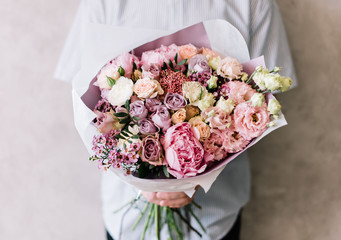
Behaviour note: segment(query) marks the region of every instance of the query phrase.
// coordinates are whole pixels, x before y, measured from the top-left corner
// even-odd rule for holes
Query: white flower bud
[[[221,59],[219,56],[214,58],[213,58],[209,61],[208,62],[209,65],[214,71],[217,70],[218,67],[220,63]]]
[[[291,85],[292,85],[292,79],[288,77],[281,77],[280,79],[281,83],[281,86],[280,91],[284,92],[289,90]]]
[[[212,75],[210,79],[207,81],[208,87],[208,89],[213,89],[217,88],[217,82],[218,78],[217,77]]]
[[[232,99],[228,99],[226,100],[222,97],[221,96],[216,105],[216,107],[217,107],[224,111],[225,113],[230,114],[233,110],[235,106],[235,104]]]
[[[254,93],[250,100],[251,100],[252,104],[253,107],[257,107],[263,105],[263,104],[265,101],[264,95],[261,93]]]
[[[276,115],[280,112],[281,108],[281,107],[280,103],[275,99],[273,98],[269,100],[268,106],[267,110],[271,113],[269,114]]]

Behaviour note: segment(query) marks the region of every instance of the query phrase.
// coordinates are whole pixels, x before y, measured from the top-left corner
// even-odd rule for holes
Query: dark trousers
[[[234,224],[230,230],[221,240],[239,240],[240,238],[241,220],[241,212],[240,212]],[[106,236],[107,234],[107,240],[114,240],[107,231]]]

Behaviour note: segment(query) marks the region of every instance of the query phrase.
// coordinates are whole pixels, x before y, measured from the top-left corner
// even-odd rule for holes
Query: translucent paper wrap
[[[230,56],[243,63],[244,71],[251,74],[256,66],[261,65],[265,66],[263,56],[250,61],[248,49],[245,41],[239,31],[229,23],[223,20],[209,20],[183,29],[169,32],[159,30],[121,27],[97,24],[91,24],[87,25],[84,38],[81,63],[81,69],[73,80],[73,96],[74,118],[76,127],[89,153],[92,154],[91,148],[93,135],[98,134],[97,129],[91,123],[96,116],[92,110],[97,102],[100,98],[100,92],[98,88],[93,85],[96,75],[105,64],[122,53],[132,51],[135,55],[140,56],[143,51],[155,49],[163,45],[169,45],[173,43],[180,45],[191,43],[199,47],[208,47],[217,52],[223,57]],[[200,185],[207,192],[217,177],[228,163],[234,159],[248,148],[252,146],[272,131],[287,124],[283,114],[279,114],[279,118],[275,122],[275,126],[268,128],[262,135],[255,139],[242,151],[234,154],[219,162],[212,168],[200,175],[193,177],[182,179],[143,179],[128,175],[119,169],[109,168],[125,182],[143,191],[160,192],[175,192],[184,191],[191,197],[195,191],[195,186]],[[266,95],[267,100],[274,97],[269,93]]]

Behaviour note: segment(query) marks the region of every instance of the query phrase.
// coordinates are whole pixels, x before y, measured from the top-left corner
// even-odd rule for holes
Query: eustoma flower
[[[172,175],[178,179],[183,178],[192,177],[197,175],[201,173],[205,170],[207,166],[203,159],[204,155],[204,150],[198,139],[199,135],[197,131],[193,131],[189,123],[184,122],[175,125],[168,129],[163,140],[163,144],[165,151],[165,162],[168,167],[168,172]]]
[[[260,136],[267,128],[267,125],[270,121],[270,117],[266,105],[258,107],[254,107],[249,103],[245,102],[240,104],[235,108],[234,115],[234,126],[236,130],[241,136],[247,140]]]

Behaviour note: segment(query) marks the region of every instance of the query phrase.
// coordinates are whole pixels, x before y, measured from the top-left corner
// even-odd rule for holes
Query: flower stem
[[[190,205],[189,205],[187,206],[186,207],[186,208],[191,215],[192,216],[193,216],[196,221],[204,232],[206,233],[206,230],[199,219],[194,213],[193,210],[192,210]]]
[[[170,226],[176,233],[178,238],[176,239],[182,240],[183,238],[182,234],[178,228],[176,224],[173,212],[174,210],[168,207],[167,208],[167,213],[168,211],[167,217],[169,221]]]
[[[188,220],[183,217],[181,213],[178,209],[174,209],[173,211],[178,214],[178,215],[181,219],[183,221],[187,224],[187,226],[201,237],[202,237],[201,233],[192,226]]]
[[[139,217],[132,228],[132,230],[135,230],[136,227],[141,220],[148,208],[150,204],[150,202],[147,202]]]
[[[160,236],[159,221],[159,205],[155,205],[154,208],[154,212],[155,224],[155,228],[156,232],[157,240],[160,240]]]
[[[145,235],[148,228],[151,217],[154,211],[154,208],[155,204],[152,204],[151,208],[148,215],[146,223],[144,229],[143,233],[140,239],[143,240],[145,239]]]
[[[246,82],[246,84],[249,84],[251,80],[257,71],[255,70],[251,75]]]

